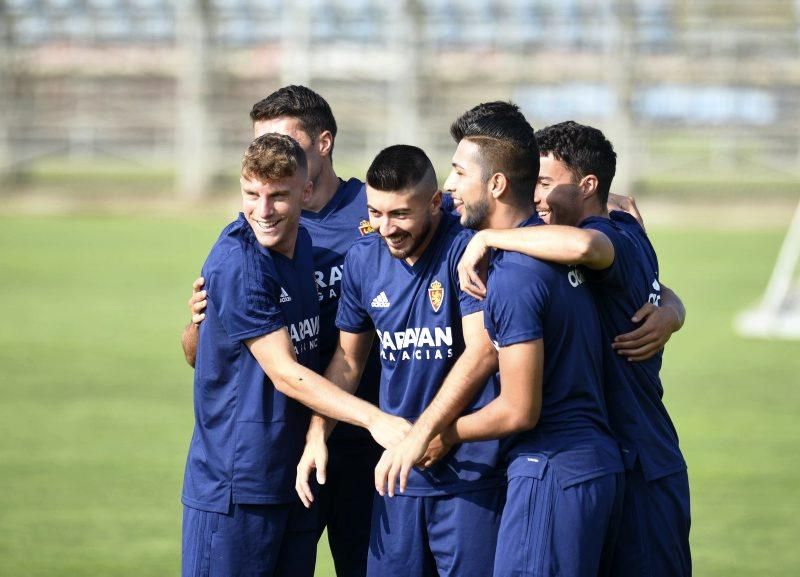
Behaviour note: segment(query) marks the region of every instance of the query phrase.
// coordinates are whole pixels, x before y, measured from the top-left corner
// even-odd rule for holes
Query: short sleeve
[[[540,263],[531,259],[532,266],[506,263],[494,270],[491,276],[487,293],[484,322],[488,332],[499,348],[539,339],[543,337],[544,318],[550,296],[549,287],[542,272]]]
[[[340,291],[340,296],[336,318],[336,326],[341,330],[352,333],[360,333],[372,329],[372,322],[363,304],[361,280],[361,262],[354,255],[354,250],[349,250],[344,261]]]
[[[474,232],[470,230],[462,230],[458,235],[450,247],[448,257],[448,268],[453,288],[458,286],[458,293],[459,305],[461,317],[467,316],[473,313],[483,311],[484,307],[483,302],[477,299],[460,289],[457,267],[460,260],[469,242],[474,235]]]
[[[614,248],[614,260],[608,268],[599,270],[583,268],[589,281],[593,283],[616,288],[626,286],[626,279],[630,277],[633,246],[611,222],[605,219],[596,219],[585,224],[582,228],[589,230],[594,230],[603,234],[609,239]]]
[[[215,265],[204,271],[209,299],[214,306],[223,328],[231,339],[241,341],[271,333],[285,326],[285,320],[275,296],[269,291],[271,280],[264,270],[264,263],[258,261],[263,255],[237,248],[233,249],[222,259],[218,259]]]

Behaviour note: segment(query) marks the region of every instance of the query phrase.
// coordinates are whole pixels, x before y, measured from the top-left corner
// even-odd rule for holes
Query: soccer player
[[[424,151],[412,146],[398,145],[387,148],[377,155],[367,172],[367,194],[371,226],[378,232],[355,243],[346,256],[337,323],[343,355],[358,364],[358,352],[377,335],[382,363],[380,405],[384,412],[413,420],[419,416],[436,393],[437,388],[459,357],[476,394],[465,403],[466,410],[475,410],[493,399],[495,387],[490,378],[496,366],[491,343],[483,329],[481,307],[475,299],[457,289],[455,265],[468,238],[455,216],[442,210],[434,169]],[[503,471],[498,467],[499,445],[498,441],[460,444],[432,468],[413,471],[401,495],[375,495],[368,567],[369,576],[401,575],[408,576],[436,575],[485,576],[493,562],[497,527],[503,500]],[[302,487],[308,476],[316,447],[324,444],[324,426],[315,433],[310,429],[306,453],[298,471],[298,484]]]
[[[304,203],[300,218],[302,225],[311,235],[316,279],[320,295],[320,327],[319,350],[321,371],[329,365],[338,341],[338,330],[335,323],[345,253],[356,240],[370,233],[364,184],[355,178],[344,181],[337,176],[332,161],[337,125],[330,106],[319,94],[304,86],[288,86],[279,89],[254,105],[250,113],[255,136],[270,132],[286,134],[299,141],[308,159],[309,177],[313,184],[311,195]],[[341,577],[360,577],[365,575],[373,494],[373,475],[381,450],[364,429],[341,422],[331,435],[326,466],[320,466],[317,477],[322,485],[316,498],[320,519],[319,534],[327,526],[329,543],[337,575]],[[192,365],[198,325],[203,319],[207,293],[201,290],[203,278],[198,280],[189,306],[194,320],[184,331],[183,342],[187,359]],[[373,348],[356,393],[360,397],[376,405],[380,367],[377,350]]]
[[[602,394],[602,353],[599,321],[591,295],[576,268],[547,262],[514,252],[497,252],[493,260],[484,312],[486,329],[498,350],[500,394],[493,402],[452,422],[459,405],[472,391],[456,381],[447,382],[405,439],[384,454],[375,475],[379,486],[399,476],[402,488],[409,466],[423,458],[424,447],[440,433],[443,444],[510,437],[508,444],[508,491],[499,532],[493,575],[595,576],[601,570],[607,533],[613,533],[619,514],[623,465],[617,444],[610,432]],[[495,102],[477,106],[452,123],[451,134],[458,144],[445,187],[451,191],[463,225],[477,228],[543,228],[534,210],[531,194],[538,174],[538,151],[533,130],[514,104]]]
[[[310,415],[305,407],[369,429],[376,439],[389,447],[409,428],[404,420],[381,413],[376,407],[346,392],[316,373],[320,329],[318,296],[313,267],[310,237],[299,225],[301,202],[311,191],[304,151],[291,137],[269,133],[254,140],[243,157],[241,183],[243,200],[241,217],[223,231],[202,269],[209,289],[207,316],[199,331],[195,376],[195,426],[187,461],[182,500],[184,504],[183,575],[313,575],[318,527],[314,512],[303,509],[295,494],[296,464],[302,453]],[[360,373],[351,378],[356,384]]]
[[[658,315],[676,331],[683,323],[685,312],[679,299],[659,281],[657,255],[637,220],[622,212],[605,212],[606,200],[615,171],[616,153],[600,130],[569,121],[537,131],[541,157],[541,168],[535,195],[537,211],[551,226],[509,231],[486,230],[478,233],[468,247],[463,264],[464,273],[471,271],[489,248],[518,251],[555,262],[580,265],[575,278],[587,282],[594,295],[603,328],[606,363],[605,392],[611,425],[623,449],[626,468],[624,511],[611,571],[613,576],[683,576],[691,574],[689,489],[686,465],[679,447],[677,434],[662,400],[663,388],[659,375],[663,352],[645,353],[642,362],[629,362],[612,351],[612,336],[634,328],[631,316],[640,302],[647,298]],[[473,273],[465,275],[465,286],[473,282],[471,291],[481,295],[483,287]]]

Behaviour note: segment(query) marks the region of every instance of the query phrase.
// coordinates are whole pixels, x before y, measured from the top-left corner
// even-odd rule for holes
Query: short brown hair
[[[247,178],[256,178],[262,181],[279,180],[292,177],[301,169],[303,173],[307,173],[307,166],[306,155],[297,141],[288,136],[275,133],[268,133],[254,139],[249,146],[243,156],[241,174]]]

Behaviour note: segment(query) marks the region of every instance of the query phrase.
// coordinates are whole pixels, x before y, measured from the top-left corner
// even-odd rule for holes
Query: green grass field
[[[0,576],[170,576],[179,572],[180,488],[186,449],[192,426],[191,372],[182,359],[178,342],[191,282],[225,219],[161,219],[98,217],[0,217]],[[761,295],[784,231],[726,231],[661,229],[651,232],[662,261],[662,279],[682,296],[689,310],[686,328],[670,342],[663,372],[667,404],[679,430],[691,473],[695,574],[700,576],[800,575],[800,463],[795,452],[800,444],[800,344],[741,340],[730,330],[733,315]],[[318,575],[332,575],[331,565],[322,546]]]

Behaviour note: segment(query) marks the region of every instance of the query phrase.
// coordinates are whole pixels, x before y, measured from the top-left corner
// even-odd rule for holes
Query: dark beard
[[[468,208],[466,204],[464,204],[464,210],[461,219],[461,225],[466,228],[478,230],[482,228],[488,216],[489,206],[487,195],[485,195],[479,200]]]
[[[432,224],[429,218],[419,235],[411,237],[412,242],[408,249],[394,253],[387,243],[387,247],[392,255],[394,257],[403,260],[414,254],[417,249],[425,242],[431,230]]]

